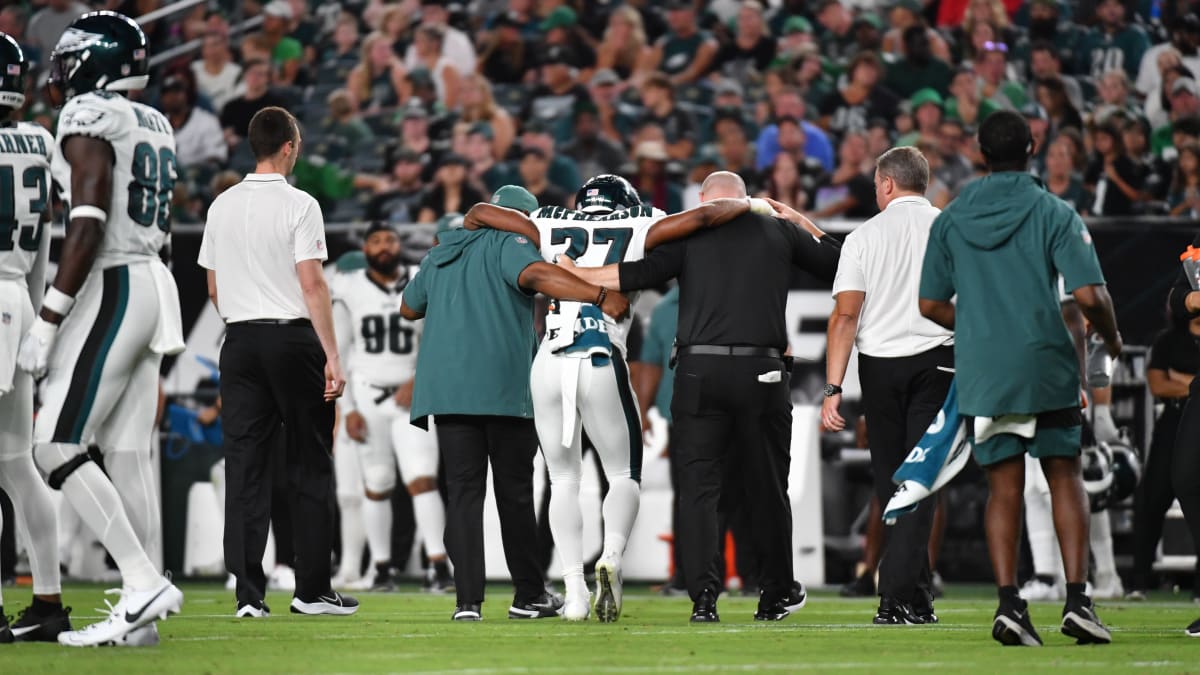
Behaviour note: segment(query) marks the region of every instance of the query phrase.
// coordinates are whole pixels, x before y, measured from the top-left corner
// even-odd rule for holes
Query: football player
[[[368,542],[376,569],[373,591],[395,590],[391,559],[392,506],[391,495],[395,487],[397,466],[412,499],[414,518],[431,565],[425,584],[426,591],[444,592],[453,586],[444,542],[445,509],[437,484],[438,454],[436,435],[408,423],[416,359],[422,324],[402,318],[399,313],[401,292],[418,267],[401,266],[401,245],[398,233],[388,224],[376,221],[367,229],[363,249],[368,268],[350,274],[340,281],[334,300],[334,319],[344,363],[349,363],[349,385],[341,403],[346,433],[359,444],[361,473],[365,491],[362,513]]]
[[[22,341],[18,357],[21,367],[37,377],[46,374],[40,412],[36,420],[34,458],[51,487],[62,492],[116,562],[124,584],[108,617],[81,630],[59,633],[59,643],[75,647],[127,642],[136,632],[156,642],[154,622],[180,610],[184,594],[158,571],[142,546],[160,523],[159,505],[151,481],[150,449],[158,400],[158,372],[163,355],[184,350],[177,288],[171,274],[158,256],[170,229],[172,192],[176,179],[175,141],[170,123],[156,109],[126,99],[122,92],[145,89],[149,81],[147,39],[136,23],[119,13],[103,11],[82,15],[64,32],[50,58],[47,95],[55,106],[62,106],[51,168],[68,209],[68,227],[55,280],[43,299],[41,311]],[[90,459],[86,446],[94,441],[104,452],[108,476]]]
[[[562,562],[566,595],[562,615],[567,620],[585,620],[593,610],[600,621],[611,622],[618,620],[622,604],[621,560],[639,508],[642,455],[641,420],[625,359],[625,340],[630,320],[616,321],[591,304],[554,301],[546,320],[547,334],[534,360],[531,376],[535,423],[551,481],[549,524]],[[473,207],[467,227],[485,225],[525,234],[538,243],[544,258],[552,262],[563,253],[585,268],[641,259],[653,246],[688,235],[701,227],[720,225],[749,210],[748,200],[718,200],[672,217],[643,204],[637,191],[624,177],[603,174],[587,181],[576,194],[576,210],[546,206],[531,214],[532,223],[517,212],[485,204]],[[581,432],[584,428],[596,448],[610,486],[602,508],[604,525],[602,554],[596,565],[596,594],[593,608],[583,574],[582,521],[579,499],[582,470]]]
[[[0,246],[0,488],[9,495],[28,540],[28,554],[34,580],[32,604],[23,609],[17,621],[10,627],[0,604],[0,643],[19,641],[57,641],[58,634],[71,629],[68,615],[62,607],[56,511],[48,489],[36,470],[32,456],[33,420],[33,379],[16,368],[16,353],[22,335],[34,322],[34,307],[41,305],[49,249],[50,229],[45,226],[49,216],[50,161],[54,150],[54,138],[40,125],[16,121],[16,111],[24,106],[26,77],[29,67],[17,42],[9,35],[0,33]]]

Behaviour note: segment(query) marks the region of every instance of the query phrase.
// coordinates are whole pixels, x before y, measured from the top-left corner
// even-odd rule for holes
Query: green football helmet
[[[14,38],[7,34],[0,32],[0,110],[5,108],[16,109],[21,108],[25,102],[25,83],[29,65],[26,61],[22,49]]]
[[[51,56],[49,80],[47,84],[51,101],[58,106],[77,96],[95,91],[123,91],[143,89],[148,85],[149,57],[146,37],[138,25],[128,17],[112,11],[98,11],[85,14],[71,24],[60,38]]]

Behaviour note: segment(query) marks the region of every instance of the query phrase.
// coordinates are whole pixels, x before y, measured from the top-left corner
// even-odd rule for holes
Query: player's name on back
[[[0,153],[11,154],[38,154],[46,157],[48,152],[44,137],[39,135],[18,133],[11,131],[2,131],[0,135]]]
[[[173,133],[169,123],[160,115],[150,114],[138,108],[134,108],[134,112],[139,126],[159,133],[168,134]]]

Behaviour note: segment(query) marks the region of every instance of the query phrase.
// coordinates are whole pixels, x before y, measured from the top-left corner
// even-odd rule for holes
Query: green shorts
[[[986,467],[1026,453],[1035,458],[1056,457],[1078,457],[1081,451],[1081,425],[1063,427],[1037,428],[1034,438],[1029,439],[1011,434],[1003,433],[991,437],[981,443],[976,443],[972,437],[973,454],[977,462],[982,466]]]

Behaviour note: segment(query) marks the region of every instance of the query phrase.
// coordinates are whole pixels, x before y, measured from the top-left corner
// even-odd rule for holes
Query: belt
[[[679,355],[731,356],[740,357],[761,357],[783,359],[783,354],[780,349],[767,347],[735,346],[701,345],[679,347]]]
[[[227,325],[264,325],[287,326],[311,326],[311,320],[303,318],[295,319],[259,319],[231,322]]]
[[[389,398],[394,396],[399,388],[398,386],[383,386],[366,383],[368,386],[381,392],[373,401],[377,405]]]

